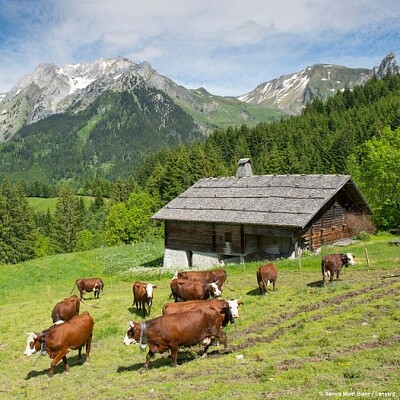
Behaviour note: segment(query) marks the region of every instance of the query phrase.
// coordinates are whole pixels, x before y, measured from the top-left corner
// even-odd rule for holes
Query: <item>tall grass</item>
[[[47,257],[12,266],[0,265],[0,293],[1,305],[0,340],[0,398],[31,399],[134,399],[143,397],[151,399],[267,399],[321,399],[329,397],[345,397],[347,393],[365,393],[364,397],[377,398],[379,393],[400,395],[399,371],[400,361],[400,255],[398,247],[388,246],[389,237],[380,236],[342,248],[329,247],[323,249],[323,253],[350,251],[356,255],[357,265],[343,269],[340,281],[325,287],[321,286],[320,256],[308,256],[300,260],[277,260],[278,271],[277,290],[264,296],[259,296],[255,272],[260,263],[248,263],[240,265],[227,265],[228,285],[224,291],[224,298],[239,298],[244,302],[237,323],[226,327],[230,352],[220,354],[214,346],[208,359],[199,358],[195,352],[180,351],[178,361],[182,364],[174,370],[169,359],[156,354],[148,371],[140,374],[146,355],[135,346],[123,347],[122,340],[129,320],[143,321],[132,305],[132,285],[135,280],[146,280],[157,284],[151,318],[160,315],[162,305],[169,301],[171,271],[164,271],[161,266],[162,242],[147,243]],[[50,314],[55,303],[68,296],[77,277],[101,276],[105,282],[105,290],[98,301],[89,294],[80,311],[89,311],[95,320],[94,338],[90,365],[77,365],[77,352],[71,351],[68,356],[71,367],[69,374],[64,374],[61,362],[52,379],[47,378],[50,357],[24,358],[26,332],[43,330],[51,324]],[[370,262],[368,267],[366,251]]]

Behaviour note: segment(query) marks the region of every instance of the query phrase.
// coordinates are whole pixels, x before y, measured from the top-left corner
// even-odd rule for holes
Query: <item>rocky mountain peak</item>
[[[373,71],[380,79],[382,78],[389,73],[396,74],[400,73],[400,69],[396,61],[396,57],[394,53],[390,52],[381,62],[379,66],[380,67],[374,67]]]
[[[280,110],[288,114],[298,115],[304,108],[308,102],[312,102],[316,97],[324,101],[339,91],[343,91],[347,88],[351,88],[356,85],[362,85],[375,74],[380,78],[386,75],[389,71],[393,73],[399,73],[399,67],[397,66],[394,53],[389,53],[382,61],[380,66],[372,69],[360,68],[349,68],[344,66],[329,64],[317,64],[310,66],[299,72],[282,76],[273,80],[265,82],[257,86],[253,91],[238,97],[239,100],[253,105],[258,105],[265,108]]]

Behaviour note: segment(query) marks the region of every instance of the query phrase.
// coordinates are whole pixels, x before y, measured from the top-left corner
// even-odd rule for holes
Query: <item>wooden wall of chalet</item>
[[[165,247],[170,249],[207,252],[231,255],[238,255],[242,254],[243,243],[242,242],[241,227],[237,225],[210,223],[199,223],[176,221],[165,221]]]
[[[302,236],[302,247],[307,248],[313,251],[323,245],[331,244],[338,240],[351,237],[346,222],[346,216],[348,213],[349,206],[346,208],[340,203],[336,199],[327,204],[316,217]]]

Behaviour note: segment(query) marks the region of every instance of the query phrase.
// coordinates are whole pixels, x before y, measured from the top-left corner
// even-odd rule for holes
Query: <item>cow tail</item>
[[[235,291],[235,289],[233,289],[229,286],[228,281],[228,276],[227,274],[225,283],[227,288],[231,291]]]
[[[76,280],[75,283],[70,293],[70,296],[72,294],[74,290],[76,285]]]

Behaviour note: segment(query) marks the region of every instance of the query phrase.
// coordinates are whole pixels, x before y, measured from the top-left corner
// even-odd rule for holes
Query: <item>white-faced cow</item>
[[[75,295],[66,298],[62,301],[57,303],[54,307],[51,315],[53,323],[61,321],[66,321],[70,320],[73,316],[79,315],[80,307],[80,299]]]
[[[272,283],[273,287],[273,291],[275,291],[275,286],[278,274],[276,266],[272,263],[270,263],[259,267],[256,274],[257,278],[258,286],[259,286],[260,294],[264,294],[268,293],[268,288],[271,283]]]
[[[183,302],[168,303],[164,305],[162,311],[163,315],[167,315],[194,311],[198,309],[207,309],[211,308],[217,311],[215,315],[222,327],[226,326],[230,323],[235,323],[235,319],[239,318],[239,314],[238,307],[244,303],[235,299],[231,300],[213,299],[208,300],[195,300]],[[211,342],[210,338],[206,338],[204,342],[205,349],[203,354],[203,358],[206,354],[208,348],[212,342]]]
[[[146,314],[146,310],[145,306],[147,305],[148,309],[148,314],[150,315],[153,299],[153,289],[157,288],[157,286],[153,284],[136,281],[133,286],[133,296],[134,298],[133,303],[138,311],[142,309],[143,316],[144,318]]]
[[[180,301],[199,300],[205,300],[210,299],[214,297],[218,297],[222,294],[216,283],[205,283],[183,279],[172,279],[170,284],[171,290],[171,294],[174,298],[176,302]]]
[[[205,283],[216,283],[221,293],[224,287],[227,277],[226,271],[222,269],[217,269],[215,270],[193,271],[183,271],[177,272],[176,277],[180,279],[186,279],[198,282]]]
[[[98,278],[84,278],[80,279],[77,279],[72,290],[71,291],[71,295],[76,285],[80,293],[80,299],[83,300],[83,297],[84,293],[88,293],[93,292],[94,294],[94,299],[99,298],[100,292],[103,292],[104,286],[102,279]]]
[[[86,346],[86,362],[88,363],[90,354],[94,323],[93,319],[87,311],[74,317],[69,321],[60,324],[56,324],[45,330],[40,333],[28,333],[27,345],[24,354],[29,357],[39,351],[44,355],[47,353],[52,360],[48,374],[49,378],[53,376],[55,367],[62,358],[64,365],[64,371],[68,371],[69,367],[66,356],[69,350],[78,350],[79,354],[78,358],[81,359],[81,351],[83,346]]]
[[[322,271],[323,284],[326,285],[326,281],[329,279],[330,282],[332,282],[336,273],[337,282],[339,279],[340,271],[343,266],[355,265],[356,264],[354,260],[355,256],[350,253],[344,254],[332,254],[326,255],[322,257],[321,265]]]
[[[212,307],[219,313],[225,317],[222,320],[222,326],[225,327],[229,322],[231,323],[235,322],[235,318],[239,318],[239,306],[243,305],[242,301],[234,300],[211,299],[209,300],[193,300],[175,303],[170,303],[164,304],[162,311],[163,315],[175,314],[186,311],[193,311],[199,308],[208,307]]]
[[[220,316],[221,320],[221,324],[224,328],[229,322],[234,324],[235,319],[239,318],[239,306],[244,303],[235,299],[230,300],[214,299],[209,300],[194,300],[183,302],[168,303],[164,305],[162,311],[163,315],[175,314],[186,311],[193,311],[199,308],[210,307],[214,308]]]
[[[130,322],[128,330],[124,339],[124,344],[127,345],[138,343],[144,349],[148,344],[149,348],[143,369],[148,369],[151,357],[156,353],[162,353],[170,350],[172,359],[173,366],[177,367],[177,354],[179,346],[190,347],[201,343],[207,338],[216,338],[222,342],[226,348],[227,343],[225,334],[222,330],[218,317],[215,310],[210,307],[207,309],[199,309],[192,311],[176,314],[164,315],[148,321],[141,323]]]

